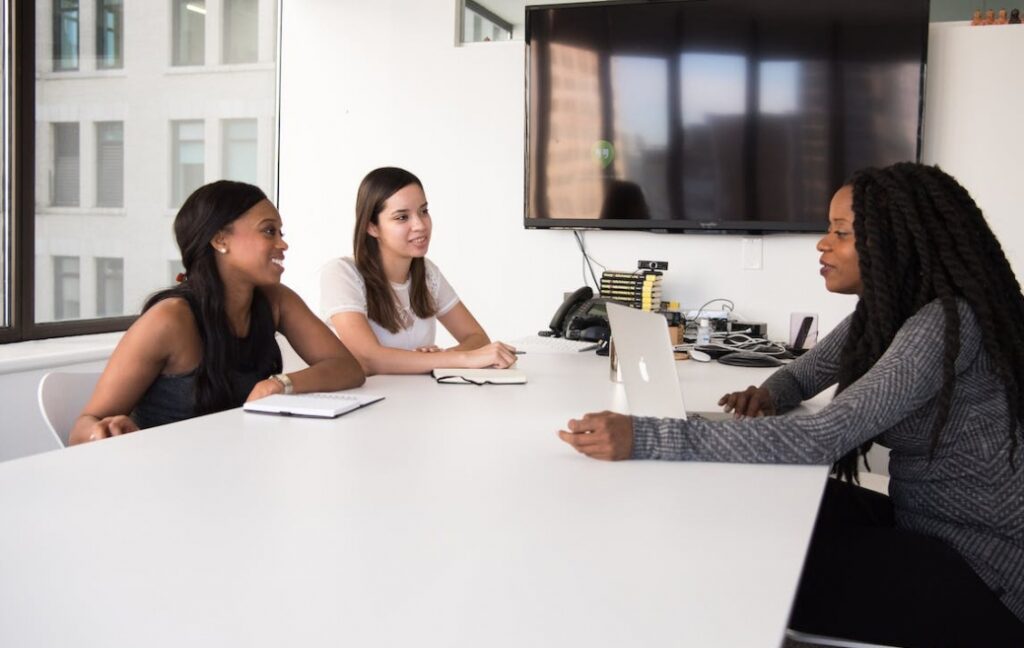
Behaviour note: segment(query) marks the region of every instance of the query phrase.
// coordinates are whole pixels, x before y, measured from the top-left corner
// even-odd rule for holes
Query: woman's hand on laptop
[[[608,411],[586,414],[580,419],[572,419],[567,423],[568,430],[559,430],[559,437],[578,451],[592,458],[607,460],[622,460],[631,458],[633,446],[633,434],[632,417]]]
[[[724,395],[717,403],[722,406],[725,412],[734,412],[737,418],[775,415],[775,408],[773,400],[768,390],[761,387],[749,386],[746,390],[734,392]]]

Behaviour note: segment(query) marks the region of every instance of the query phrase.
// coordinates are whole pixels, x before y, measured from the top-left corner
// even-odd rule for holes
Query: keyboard
[[[534,336],[529,336],[521,339],[507,341],[508,344],[529,354],[561,354],[574,353],[595,350],[599,343],[561,338]]]

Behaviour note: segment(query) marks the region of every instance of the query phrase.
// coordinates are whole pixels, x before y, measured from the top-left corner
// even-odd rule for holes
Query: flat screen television
[[[590,228],[755,233],[824,231],[831,195],[855,169],[919,159],[929,0],[670,0],[533,6],[526,9],[527,91],[525,227],[530,228]]]

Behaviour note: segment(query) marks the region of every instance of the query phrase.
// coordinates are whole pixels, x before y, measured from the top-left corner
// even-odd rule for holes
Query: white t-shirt
[[[320,270],[320,313],[327,325],[338,334],[330,320],[333,315],[344,312],[357,312],[367,314],[366,284],[351,257],[343,257],[327,262]],[[402,284],[390,283],[398,302],[400,319],[405,326],[396,333],[392,333],[374,321],[368,319],[369,325],[382,346],[410,350],[435,344],[436,317],[420,318],[413,312],[410,303],[411,278]],[[437,267],[429,260],[424,257],[427,287],[438,309],[437,316],[445,316],[459,301],[458,296]]]

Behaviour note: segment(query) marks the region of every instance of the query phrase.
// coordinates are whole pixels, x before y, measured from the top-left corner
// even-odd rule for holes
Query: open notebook
[[[353,410],[361,408],[384,399],[384,397],[368,394],[344,392],[316,392],[304,394],[275,394],[258,400],[247,402],[243,405],[243,409],[248,412],[289,416],[325,418],[335,418]]]
[[[526,384],[526,374],[518,369],[486,369],[450,368],[435,368],[432,373],[437,382],[443,384],[471,384],[475,385],[502,384]]]

